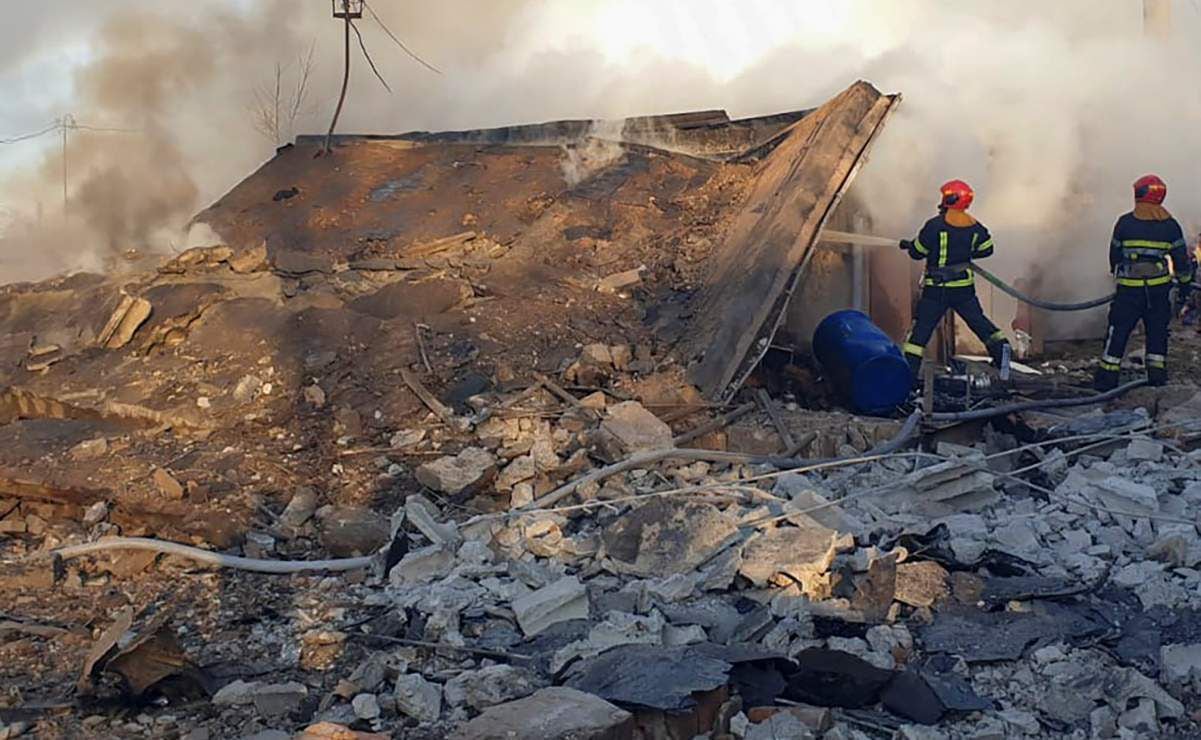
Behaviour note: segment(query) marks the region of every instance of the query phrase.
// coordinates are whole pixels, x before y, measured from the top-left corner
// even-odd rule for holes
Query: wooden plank
[[[401,377],[405,383],[421,401],[445,423],[452,427],[456,426],[453,411],[440,402],[421,382],[413,373],[406,368],[401,368]]]
[[[756,390],[756,397],[761,407],[767,414],[778,434],[783,444],[785,451],[790,450],[794,447],[795,442],[787,427],[780,416],[779,411],[770,396],[765,389],[760,388]]]
[[[887,115],[900,98],[883,95],[866,82],[858,82],[822,107],[791,126],[783,140],[760,165],[750,193],[713,258],[713,267],[696,301],[683,348],[688,360],[702,359],[690,369],[691,378],[711,400],[728,398],[735,377],[748,360],[755,360],[767,346],[789,299],[786,292],[805,262],[826,218],[843,195]]]
[[[749,402],[736,408],[731,411],[674,438],[674,446],[680,447],[705,435],[725,428],[738,419],[754,410],[757,405],[753,402]]]
[[[424,258],[441,252],[468,241],[474,240],[477,236],[476,231],[467,231],[428,242],[411,246],[401,252],[400,257],[404,259]]]

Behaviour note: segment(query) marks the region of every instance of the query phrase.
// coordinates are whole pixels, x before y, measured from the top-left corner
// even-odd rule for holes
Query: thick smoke
[[[378,0],[371,4],[389,27],[444,74],[432,74],[395,47],[368,15],[360,25],[373,56],[396,93],[386,94],[357,52],[342,131],[389,132],[477,127],[563,118],[606,118],[721,107],[736,117],[812,106],[861,77],[905,98],[856,183],[880,233],[908,236],[931,211],[938,183],[961,176],[978,190],[976,214],[994,230],[1000,248],[994,265],[1004,277],[1042,276],[1042,291],[1064,300],[1106,290],[1105,247],[1112,222],[1130,203],[1129,183],[1150,170],[1169,180],[1169,205],[1191,231],[1198,221],[1201,95],[1194,84],[1201,54],[1182,40],[1201,31],[1201,18],[1189,3],[1176,3],[1174,42],[1143,36],[1140,0],[979,3],[952,4],[935,0],[743,0],[493,0],[446,0],[436,4]],[[66,23],[88,43],[67,95],[37,110],[74,111],[80,121],[137,128],[140,133],[74,136],[72,201],[79,212],[72,237],[50,239],[58,254],[72,256],[181,242],[171,231],[271,155],[271,143],[256,134],[247,104],[278,62],[288,63],[314,39],[317,47],[311,114],[297,123],[301,131],[322,132],[334,103],[341,70],[341,28],[329,16],[329,4],[276,0],[206,0],[166,11],[148,0],[61,0],[55,19],[38,18],[42,43],[30,43],[10,24],[0,34],[0,60],[29,67]],[[28,217],[42,200],[44,224],[52,220],[61,162],[51,147],[41,170],[25,178],[10,172],[5,206]],[[60,259],[35,271],[72,267]],[[13,226],[7,241],[32,232]],[[0,71],[0,85],[10,85],[13,76]]]

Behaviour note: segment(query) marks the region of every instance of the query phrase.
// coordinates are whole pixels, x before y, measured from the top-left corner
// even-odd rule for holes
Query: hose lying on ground
[[[370,566],[374,560],[374,556],[327,560],[300,561],[292,560],[266,560],[227,555],[177,543],[147,538],[127,537],[115,537],[49,551],[40,555],[55,555],[65,560],[108,550],[146,550],[179,556],[207,564],[247,571],[272,574],[290,574],[323,571],[344,571],[361,569]]]

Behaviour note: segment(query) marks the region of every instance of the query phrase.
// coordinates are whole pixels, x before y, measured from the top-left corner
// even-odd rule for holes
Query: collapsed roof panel
[[[692,378],[708,397],[729,397],[766,350],[822,226],[850,184],[869,147],[900,98],[883,94],[862,80],[780,134],[775,148],[760,164],[748,196],[710,261],[709,275],[692,308],[694,318],[684,344],[688,357],[701,359],[692,370]]]

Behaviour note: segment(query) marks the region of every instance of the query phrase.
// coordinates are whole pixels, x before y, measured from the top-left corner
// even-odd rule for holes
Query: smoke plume
[[[1192,4],[1176,2],[1174,39],[1144,35],[1140,0],[979,3],[855,0],[572,0],[445,0],[437,4],[378,0],[369,4],[409,47],[443,72],[434,75],[398,49],[369,15],[359,22],[368,47],[395,94],[386,94],[357,52],[342,130],[375,133],[479,127],[564,118],[604,119],[722,107],[735,117],[811,107],[860,77],[905,98],[855,185],[881,234],[909,236],[932,211],[938,183],[957,176],[977,190],[976,214],[993,230],[998,246],[994,269],[1006,278],[1040,276],[1042,295],[1063,301],[1107,291],[1105,250],[1112,221],[1130,206],[1130,183],[1144,172],[1157,172],[1169,182],[1168,205],[1193,234],[1201,223],[1200,132],[1201,97],[1195,85],[1201,52],[1183,40],[1201,30],[1201,19]],[[217,197],[272,154],[272,144],[256,134],[247,104],[278,62],[286,63],[316,40],[312,113],[297,123],[300,131],[321,132],[335,103],[341,71],[341,30],[326,4],[267,0],[204,0],[166,11],[148,0],[62,1],[55,16],[0,30],[0,61],[10,69],[35,68],[53,39],[74,33],[87,48],[57,100],[26,96],[38,111],[74,112],[81,122],[138,129],[136,134],[77,132],[67,158],[72,170],[70,237],[46,228],[48,248],[28,246],[33,228],[10,227],[0,250],[0,265],[30,266],[29,253],[64,255],[57,263],[24,270],[32,273],[78,266],[80,256],[161,245],[195,210]],[[15,222],[36,220],[38,200],[48,224],[61,183],[59,154],[51,147],[41,168],[7,174],[4,201]],[[565,176],[579,176],[587,150],[569,154]],[[12,73],[0,72],[0,89],[17,87]]]

